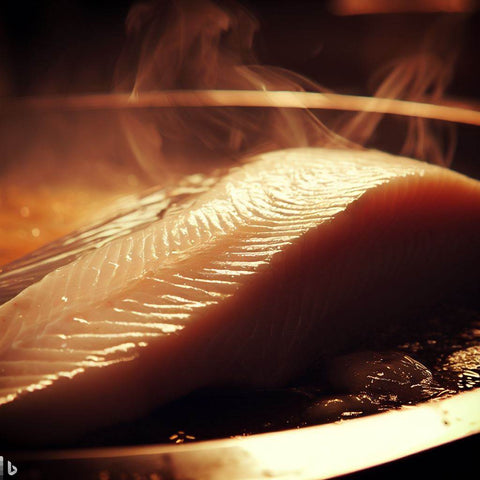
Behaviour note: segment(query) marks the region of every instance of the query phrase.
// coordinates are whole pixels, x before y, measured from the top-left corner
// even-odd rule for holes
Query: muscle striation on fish
[[[463,284],[475,282],[480,264],[480,182],[440,167],[378,152],[304,148],[272,152],[260,156],[196,190],[180,204],[108,241],[81,250],[73,241],[73,257],[62,251],[63,264],[51,261],[51,268],[0,307],[0,432],[7,441],[19,444],[50,443],[76,437],[92,429],[144,415],[155,407],[203,386],[227,384],[274,385],[284,383],[320,356],[347,350],[365,338],[390,327],[413,308],[430,304]],[[40,269],[49,259],[39,255],[34,266]]]

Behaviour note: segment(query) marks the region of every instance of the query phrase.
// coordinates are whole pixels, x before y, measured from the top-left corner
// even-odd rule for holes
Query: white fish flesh
[[[427,305],[465,282],[476,281],[480,260],[480,182],[457,173],[424,163],[380,153],[317,149],[289,149],[262,155],[197,190],[162,216],[71,257],[63,253],[64,265],[53,262],[51,269],[0,307],[0,431],[3,438],[18,444],[48,443],[74,437],[95,428],[144,415],[154,407],[203,386],[224,384],[275,385],[285,382],[319,356],[346,350],[358,341],[401,320],[401,314],[420,305]]]

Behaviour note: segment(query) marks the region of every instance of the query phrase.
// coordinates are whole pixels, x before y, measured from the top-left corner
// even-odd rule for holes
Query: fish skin
[[[22,445],[60,442],[105,425],[142,416],[156,406],[206,385],[229,383],[256,385],[277,385],[285,382],[319,356],[345,351],[388,322],[400,322],[402,314],[419,305],[429,304],[465,282],[473,282],[480,265],[480,182],[442,168],[377,152],[359,152],[316,149],[292,149],[261,155],[248,164],[236,168],[184,208],[94,250],[53,271],[0,307],[0,430],[4,439]]]

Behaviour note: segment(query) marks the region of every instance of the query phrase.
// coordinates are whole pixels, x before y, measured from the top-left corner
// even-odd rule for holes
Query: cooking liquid
[[[400,343],[394,344],[386,338],[378,338],[358,351],[316,365],[305,375],[284,388],[274,389],[204,389],[160,408],[152,414],[134,423],[124,424],[100,431],[85,438],[77,446],[85,447],[92,446],[129,445],[152,443],[179,443],[269,432],[346,420],[450,395],[480,387],[480,305],[468,305],[468,301],[462,299],[442,306],[427,319],[421,319],[428,325],[424,331],[417,333],[399,332]]]

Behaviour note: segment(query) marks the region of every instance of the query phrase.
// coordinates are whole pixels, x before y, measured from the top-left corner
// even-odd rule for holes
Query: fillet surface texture
[[[436,166],[377,152],[357,152],[307,148],[273,152],[259,156],[200,189],[164,215],[75,256],[64,255],[68,262],[50,271],[0,307],[0,433],[11,445],[55,442],[74,437],[101,426],[141,416],[161,404],[203,386],[224,384],[273,385],[284,383],[318,358],[354,347],[368,337],[402,322],[403,315],[416,307],[428,305],[462,285],[476,282],[480,260],[480,182]]]

